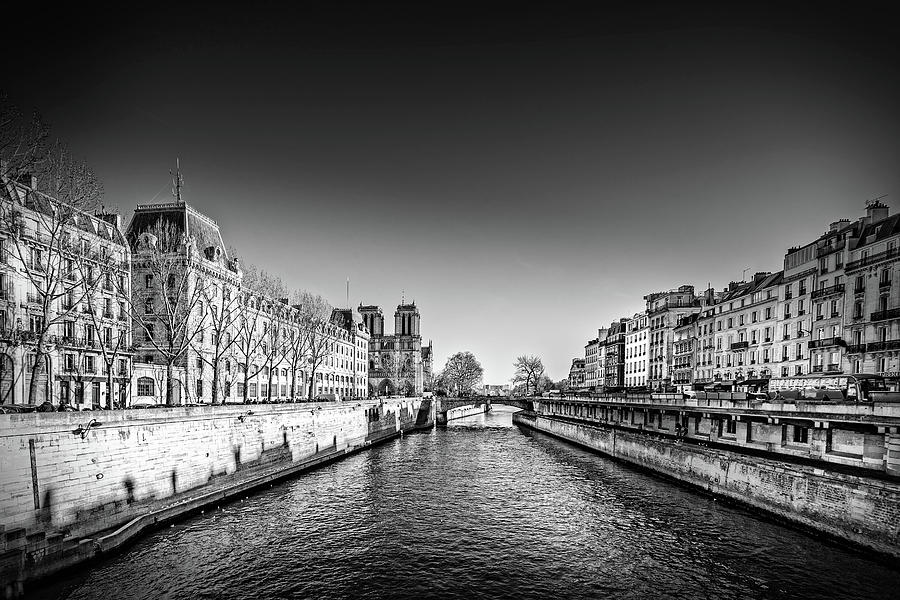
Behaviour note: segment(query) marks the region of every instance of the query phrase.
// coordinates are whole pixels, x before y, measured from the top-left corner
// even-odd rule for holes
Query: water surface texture
[[[511,424],[511,414],[501,412],[453,421],[448,429],[409,435],[305,475],[148,536],[125,552],[39,593],[48,598],[318,598],[551,598],[887,598],[900,591],[900,573],[859,553],[825,542],[549,437],[520,430]]]

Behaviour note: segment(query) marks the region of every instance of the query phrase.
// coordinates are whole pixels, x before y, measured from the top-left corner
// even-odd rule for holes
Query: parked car
[[[37,409],[37,405],[29,404],[10,404],[8,405],[0,405],[0,414],[7,414],[24,413],[35,412]]]

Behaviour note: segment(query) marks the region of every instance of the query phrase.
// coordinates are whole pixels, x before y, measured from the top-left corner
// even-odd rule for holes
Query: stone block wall
[[[568,440],[714,493],[742,502],[818,531],[822,531],[896,557],[900,557],[900,480],[851,475],[828,470],[761,458],[687,443],[678,444],[655,436],[571,420],[517,413],[514,417],[515,422]]]
[[[381,406],[373,402],[189,407],[139,410],[0,415],[0,530],[59,531],[82,535],[114,525],[128,516],[128,507],[141,502],[165,499],[194,489],[199,493],[224,477],[233,478],[256,467],[285,468],[316,453],[357,447],[415,425],[420,399],[387,400]]]

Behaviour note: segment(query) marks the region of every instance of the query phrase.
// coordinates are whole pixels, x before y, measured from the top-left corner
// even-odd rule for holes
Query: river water
[[[826,542],[543,435],[513,427],[510,413],[499,412],[452,421],[447,429],[413,434],[390,442],[147,536],[127,551],[37,593],[36,597],[80,599],[233,598],[537,598],[889,598],[900,591],[900,572],[833,543]]]

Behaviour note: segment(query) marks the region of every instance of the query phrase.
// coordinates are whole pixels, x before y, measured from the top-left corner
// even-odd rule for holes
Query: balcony
[[[785,334],[782,339],[784,341],[790,340],[790,336],[789,334]]]
[[[852,344],[847,347],[847,352],[850,354],[858,354],[863,353],[867,351],[867,344],[863,343],[861,344]]]
[[[870,318],[871,321],[880,321],[897,318],[900,318],[900,308],[894,308],[892,309],[884,310],[871,313]]]
[[[784,314],[784,318],[787,319],[792,317],[792,314],[789,312],[785,312]]]
[[[831,338],[826,338],[814,340],[808,342],[808,348],[812,349],[815,348],[820,348],[832,346],[838,346],[843,345],[843,340],[839,337],[829,337]]]
[[[812,292],[811,297],[814,300],[836,294],[840,294],[844,293],[845,288],[845,284],[837,284],[827,287],[815,290]]]
[[[836,311],[830,314],[830,318],[836,318],[840,317],[840,313]]]
[[[879,283],[879,289],[880,291],[891,288],[892,281],[890,280],[880,280]]]
[[[840,366],[839,364],[835,363],[831,363],[826,366],[826,371],[829,372],[839,372],[841,371]]]
[[[749,348],[749,342],[743,341],[741,342],[736,342],[731,344],[730,348],[732,351]]]
[[[26,298],[28,303],[33,304],[39,304],[43,301],[41,301],[41,296],[38,294],[31,293],[27,293]]]
[[[869,352],[879,352],[896,350],[900,350],[900,339],[896,340],[888,340],[877,342],[872,342],[866,345]]]
[[[824,365],[814,365],[811,370],[811,372],[816,373],[823,373],[824,371]]]
[[[864,257],[847,263],[846,270],[849,271],[860,268],[880,262],[884,260],[889,260],[900,256],[900,250],[897,248],[893,248],[867,257]]]

